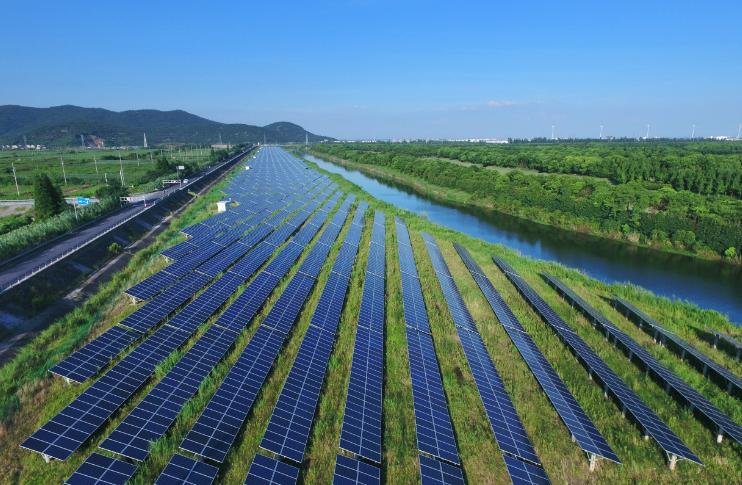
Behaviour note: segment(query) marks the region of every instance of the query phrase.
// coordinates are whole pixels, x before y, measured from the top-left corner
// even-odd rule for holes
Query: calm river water
[[[714,309],[728,315],[733,322],[742,323],[742,268],[717,262],[708,262],[685,256],[669,254],[563,230],[488,211],[448,206],[432,200],[401,186],[377,179],[355,170],[350,170],[310,155],[304,156],[326,170],[340,175],[359,186],[376,198],[425,217],[433,222],[492,243],[499,243],[514,249],[527,256],[559,262],[568,266],[580,269],[589,275],[605,282],[630,282],[667,297],[685,299],[705,308]]]

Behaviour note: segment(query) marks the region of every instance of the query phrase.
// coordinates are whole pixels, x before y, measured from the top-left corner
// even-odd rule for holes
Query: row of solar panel
[[[204,358],[194,366],[193,362],[200,360],[190,351],[186,355],[173,370],[176,372],[168,374],[155,389],[163,393],[150,393],[143,403],[151,396],[155,396],[152,399],[159,403],[168,403],[168,408],[165,412],[165,414],[174,412],[170,408],[173,404],[173,397],[182,398],[182,394],[187,393],[192,389],[194,384],[192,380],[187,384],[181,382],[177,378],[186,376],[193,377],[193,372],[204,374],[204,368],[210,367],[204,363]],[[221,344],[215,344],[213,339],[200,340],[191,350],[198,348],[208,349],[205,354],[202,350],[201,355],[205,355],[205,362],[219,360],[217,355],[226,342],[229,347],[232,337],[220,338]],[[127,425],[134,424],[134,421],[128,424],[126,419],[117,429],[118,435],[115,434],[105,442],[116,444],[120,443],[120,439],[111,439],[115,436],[119,438],[129,430],[139,434],[138,438],[143,439],[151,438],[150,434],[153,430],[147,430],[144,432],[137,432]],[[170,477],[176,477],[180,475],[173,474],[172,466],[174,461],[179,458],[193,463],[196,468],[204,464],[199,464],[183,457],[179,457],[176,455],[158,480],[158,483],[167,483]],[[205,335],[212,333],[226,336],[237,335],[229,330],[214,326]],[[162,420],[163,416],[158,416],[150,421],[156,424],[153,428],[156,430],[164,428],[166,431],[167,426],[162,427]],[[132,450],[139,450],[140,443],[133,441],[131,443],[137,443],[125,449]],[[140,405],[130,416],[134,420],[140,419],[143,416],[134,416],[140,408]],[[184,385],[187,387],[178,389],[179,385]],[[198,477],[201,476],[197,471],[194,476]],[[176,469],[182,469],[182,466],[176,466]],[[167,379],[172,375],[173,379]],[[149,405],[146,410],[150,410]],[[166,393],[168,397],[164,397]],[[173,414],[177,415],[177,411]]]
[[[122,323],[126,328],[119,326],[113,327],[99,337],[51,368],[50,372],[78,382],[83,382],[98,372],[123,350],[162,320],[190,298],[211,279],[201,273],[193,273],[180,283],[126,317]],[[269,226],[262,225],[250,234],[254,234],[248,244],[240,245],[240,252],[242,256],[271,230]],[[220,271],[227,267],[227,262],[222,262],[225,264]],[[245,275],[245,271],[237,274]]]
[[[349,382],[339,445],[341,449],[354,454],[355,458],[337,454],[333,481],[334,485],[357,484],[364,484],[368,485],[380,483],[380,469],[376,466],[363,462],[361,458],[376,464],[381,464],[382,441],[383,359],[383,354],[385,311],[385,260],[371,259],[370,252],[377,248],[383,256],[385,249],[385,217],[383,212],[376,211],[372,228],[372,234],[355,339]]]
[[[724,434],[728,435],[738,443],[742,443],[742,428],[701,394],[662,364],[644,348],[617,327],[601,313],[589,304],[559,279],[549,274],[543,274],[544,279],[571,304],[584,314],[592,324],[605,333],[606,337],[625,352],[632,361],[636,359],[658,380],[660,384],[669,395],[678,398],[703,418],[702,422],[711,424],[717,436],[717,441],[721,441]]]
[[[415,262],[408,230],[403,220],[396,216],[395,221],[402,285],[402,296],[404,311],[410,374],[412,383],[413,406],[415,418],[417,447],[420,453],[421,477],[422,483],[448,483],[441,480],[448,479],[449,483],[463,482],[463,475],[459,467],[460,461],[433,341],[430,332],[430,326]],[[436,459],[430,459],[425,455],[429,455]]]
[[[700,460],[682,441],[634,392],[627,384],[606,365],[603,361],[539,295],[505,262],[499,258],[493,257],[494,261],[533,308],[571,350],[580,362],[585,366],[592,377],[603,385],[605,393],[613,397],[621,408],[622,413],[628,413],[640,426],[645,435],[652,437],[668,455],[672,466],[677,459],[685,459],[701,464]]]
[[[726,392],[735,397],[742,397],[742,379],[701,352],[679,336],[668,330],[629,302],[620,298],[614,298],[612,302],[616,308],[647,332],[657,341],[678,353],[683,361],[687,359],[701,370],[705,376],[712,376],[714,381],[719,382]]]
[[[541,475],[545,478],[538,483],[550,483],[541,467],[541,463],[500,377],[456,285],[436,241],[428,233],[423,233],[423,238],[446,302],[472,373],[495,438],[504,456],[508,456],[529,466],[535,466],[541,469]]]
[[[59,459],[65,459],[91,435],[134,392],[144,383],[157,365],[188,338],[195,329],[192,319],[183,319],[183,329],[170,325],[163,327],[147,339],[92,386],[24,442],[22,446]],[[203,308],[215,308],[219,306],[215,301],[228,298],[232,293],[223,291],[224,284],[231,287],[235,286],[235,279],[226,279],[224,283],[215,284],[184,310],[188,312],[192,307],[194,315],[203,315]]]

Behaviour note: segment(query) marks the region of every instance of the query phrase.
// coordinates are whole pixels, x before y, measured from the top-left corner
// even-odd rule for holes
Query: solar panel
[[[180,448],[220,463],[224,460],[271,368],[285,338],[284,334],[261,325],[258,329],[205,408],[181,444]]]
[[[91,484],[100,485],[123,485],[132,477],[136,470],[134,465],[95,453],[93,453],[85,461],[64,483],[67,485],[87,485]]]
[[[334,342],[336,329],[343,309],[348,283],[348,279],[333,271],[326,282],[308,329],[303,339],[294,363],[285,382],[260,446],[265,449],[296,462],[300,463],[303,459],[319,395]],[[336,259],[333,269],[339,264],[345,265],[347,260]],[[358,248],[351,246],[354,260]],[[348,247],[346,243],[347,235],[342,247]]]
[[[725,433],[740,444],[742,440],[742,428],[710,402],[701,394],[663,365],[627,334],[619,329],[603,315],[585,301],[556,277],[547,274],[543,274],[546,281],[574,306],[584,314],[594,325],[605,333],[609,340],[624,351],[632,361],[637,360],[643,364],[643,368],[651,372],[654,377],[660,381],[661,385],[666,392],[692,408],[696,413],[704,418],[702,421],[713,425],[712,431],[717,434],[717,441],[720,441]]]
[[[358,325],[360,327],[368,328],[377,332],[382,332],[385,318],[385,278],[378,276],[367,271],[359,314]]]
[[[380,469],[364,462],[338,454],[336,458],[336,464],[333,479],[333,485],[371,485],[380,484]]]
[[[294,363],[283,387],[260,446],[265,449],[298,463],[302,462],[315,410],[326,368],[333,347],[334,335],[310,325],[305,335]]]
[[[143,306],[124,318],[121,324],[139,332],[144,333],[151,329],[196,293],[200,289],[212,279],[208,276],[196,273],[192,273],[183,278],[178,284],[171,287]]]
[[[570,392],[554,369],[546,359],[527,333],[511,310],[475,261],[464,247],[456,244],[456,249],[482,291],[491,307],[518,350],[571,434],[573,438],[590,457],[593,467],[595,457],[602,457],[620,463],[619,458]]]
[[[22,447],[63,461],[76,450],[144,383],[154,370],[155,366],[162,361],[188,338],[188,334],[171,327],[164,327],[157,331],[132,352],[114,366],[103,376],[22,443]]]
[[[257,454],[252,462],[245,481],[245,485],[292,485],[296,483],[298,478],[299,469],[295,467],[272,458]]]
[[[165,468],[155,481],[155,485],[175,485],[179,484],[192,485],[209,485],[213,483],[218,473],[218,468],[211,465],[188,458],[175,453]]]
[[[731,395],[737,397],[742,395],[742,379],[701,352],[679,336],[668,330],[646,314],[627,301],[619,298],[614,298],[612,302],[616,308],[650,334],[658,342],[665,345],[680,355],[681,360],[687,360],[698,367],[705,376],[709,375],[722,384],[722,388]]]
[[[121,326],[114,326],[48,370],[52,373],[61,376],[73,381],[81,383],[97,373],[125,348],[141,336],[138,333]]]
[[[462,470],[455,466],[421,455],[419,457],[421,480],[422,485],[464,485],[465,483]]]
[[[162,291],[176,282],[179,278],[176,276],[163,271],[159,271],[149,277],[126,290],[125,293],[140,300],[147,300],[154,297]]]
[[[381,463],[383,364],[383,334],[359,326],[356,335],[346,404],[344,413],[340,443],[340,448],[377,463]]]
[[[402,289],[410,372],[412,383],[418,450],[458,465],[460,461],[456,444],[434,346],[429,331],[428,321],[419,281],[416,277],[402,273]],[[401,219],[396,218],[398,249],[402,260],[402,248],[406,247],[403,241],[409,241],[409,235],[405,224]],[[417,274],[413,258],[411,269]]]
[[[678,458],[692,461],[701,464],[700,460],[682,441],[600,358],[571,328],[527,283],[497,257],[492,257],[496,264],[502,268],[507,268],[505,275],[509,279],[547,324],[552,327],[557,334],[579,360],[588,370],[591,376],[604,386],[604,391],[614,397],[623,413],[627,413],[637,421],[646,435],[652,437],[665,451],[669,455],[671,467]]]
[[[548,485],[550,482],[543,469],[542,468],[506,455],[504,455],[505,464],[513,485],[527,485],[531,484],[536,485]]]
[[[297,273],[291,280],[282,294],[272,308],[262,325],[275,329],[286,335],[291,330],[308,296],[315,284],[315,280],[301,273]]]
[[[164,436],[186,403],[198,391],[199,387],[215,366],[220,361],[237,338],[237,333],[218,327],[211,327],[145,397],[126,417],[99,447],[142,462],[148,457],[152,443]]]

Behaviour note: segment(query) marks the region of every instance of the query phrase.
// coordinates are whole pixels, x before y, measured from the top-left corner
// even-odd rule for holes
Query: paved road
[[[4,291],[40,268],[57,261],[61,257],[69,254],[81,246],[99,236],[115,226],[145,209],[144,203],[135,199],[131,204],[119,211],[89,222],[80,227],[26,253],[0,264],[0,292]],[[210,167],[201,174],[188,180],[188,184],[181,186],[173,186],[164,190],[136,196],[146,196],[147,208],[167,195],[178,190],[187,190],[190,185],[226,164],[229,160]]]
[[[127,206],[121,210],[90,222],[52,241],[51,245],[44,244],[31,251],[11,260],[0,266],[0,291],[4,290],[17,281],[38,268],[46,265],[96,237],[125,220],[146,209],[141,202]]]

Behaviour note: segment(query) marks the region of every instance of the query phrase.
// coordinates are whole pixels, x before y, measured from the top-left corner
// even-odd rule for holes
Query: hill
[[[182,110],[165,111],[153,110],[133,110],[117,112],[99,108],[87,108],[69,105],[44,108],[37,108],[3,104],[0,108],[0,144],[22,144],[25,136],[28,143],[54,146],[79,146],[81,134],[90,147],[100,140],[107,146],[141,146],[144,132],[150,144],[177,143],[197,143],[204,144],[217,143],[220,138],[226,143],[261,142],[276,143],[305,142],[305,128],[289,122],[278,122],[263,126],[222,123],[206,119]],[[315,142],[332,138],[309,133],[309,140]]]

